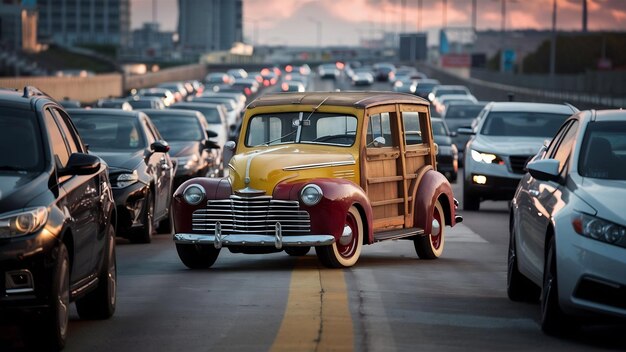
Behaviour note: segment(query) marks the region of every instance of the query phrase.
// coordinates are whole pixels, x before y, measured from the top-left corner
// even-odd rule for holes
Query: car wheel
[[[176,249],[179,256],[184,265],[191,269],[203,269],[211,267],[215,262],[219,254],[220,250],[211,245],[183,244],[176,244]]]
[[[96,289],[80,299],[76,301],[76,306],[78,314],[82,319],[108,319],[114,314],[116,307],[116,298],[117,280],[115,240],[115,232],[112,224],[108,226],[107,233],[107,243],[103,265],[99,278],[99,283]]]
[[[565,315],[562,311],[559,304],[556,259],[556,250],[554,237],[552,237],[549,243],[544,266],[543,283],[541,294],[541,328],[544,333],[550,335],[557,335],[563,332],[567,321]]]
[[[422,236],[417,236],[413,241],[416,252],[420,259],[435,259],[440,257],[443,252],[445,241],[445,213],[438,199],[433,209],[432,222],[433,220],[433,230],[431,234]],[[439,226],[437,231],[434,226]]]
[[[57,260],[53,274],[51,300],[48,308],[44,312],[40,322],[42,329],[34,329],[37,333],[36,340],[36,344],[40,344],[47,349],[56,350],[61,350],[65,346],[67,335],[69,319],[70,301],[69,282],[70,284],[70,265],[68,252],[64,243],[61,243],[58,249]]]
[[[285,251],[288,255],[297,257],[307,255],[311,247],[309,246],[305,246],[307,247],[289,247],[285,248]]]
[[[146,198],[146,203],[144,206],[144,217],[143,226],[139,229],[130,238],[131,242],[136,243],[150,243],[154,232],[154,194],[150,190]]]
[[[539,288],[535,285],[518,270],[518,265],[515,240],[515,234],[513,229],[510,236],[508,254],[507,286],[507,294],[510,300],[520,302],[536,302],[539,297]]]
[[[468,187],[467,183],[465,183],[463,189],[463,208],[464,210],[473,211],[478,211],[480,207],[480,198],[472,194],[466,189],[470,187]]]
[[[331,245],[315,247],[316,253],[319,259],[324,266],[331,268],[345,268],[353,266],[359,259],[361,251],[363,245],[364,227],[362,219],[358,210],[355,206],[351,206],[348,210],[344,224],[344,231],[340,239]]]

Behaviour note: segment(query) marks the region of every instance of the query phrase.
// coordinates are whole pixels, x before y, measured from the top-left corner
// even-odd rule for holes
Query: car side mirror
[[[381,136],[374,138],[375,139],[366,146],[372,146],[376,148],[384,147],[386,142],[385,138]]]
[[[217,144],[218,143],[210,140],[208,140],[204,142],[204,147],[208,149],[220,149],[220,146]]]
[[[527,169],[531,176],[539,180],[544,181],[557,181],[559,178],[559,168],[560,162],[555,159],[544,159],[532,161],[527,164]]]
[[[77,153],[72,153],[70,157],[65,168],[59,170],[59,176],[72,175],[88,175],[92,174],[96,172],[100,169],[101,163],[100,158],[96,156],[91,154]]]
[[[209,138],[213,138],[218,137],[218,133],[212,130],[208,129],[206,131],[207,135]]]
[[[456,137],[458,135],[457,132],[451,131],[449,134],[450,137]]]
[[[170,146],[167,142],[163,140],[153,142],[150,146],[150,150],[154,153],[166,153],[170,150]]]
[[[473,135],[475,134],[473,129],[469,128],[458,128],[457,131],[459,135]]]
[[[232,151],[234,151],[236,147],[236,142],[232,141],[227,141],[224,146],[225,149]]]

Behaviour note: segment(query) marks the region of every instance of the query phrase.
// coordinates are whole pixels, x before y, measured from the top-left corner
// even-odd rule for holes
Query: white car
[[[521,180],[511,206],[507,291],[511,300],[522,301],[541,299],[541,328],[548,334],[557,334],[571,328],[576,316],[598,315],[626,319],[626,214],[624,210],[626,194],[626,111],[618,110],[584,111],[576,114],[566,121],[552,140],[527,166],[529,171]]]
[[[565,120],[578,110],[569,105],[561,104],[528,103],[518,102],[491,102],[482,110],[480,119],[475,129],[458,128],[460,134],[474,134],[465,147],[464,164],[463,206],[465,210],[479,210],[480,202],[484,200],[511,200],[518,184],[525,172],[524,168],[526,163],[540,148],[545,139],[551,138]]]

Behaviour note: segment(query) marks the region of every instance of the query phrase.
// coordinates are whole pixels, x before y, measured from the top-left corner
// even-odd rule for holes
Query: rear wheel
[[[102,271],[99,276],[99,283],[97,288],[82,298],[76,301],[77,312],[82,319],[108,319],[114,314],[116,306],[116,276],[115,233],[112,225],[109,225],[107,232],[107,243]]]
[[[445,214],[439,201],[437,201],[433,209],[432,222],[432,229],[431,234],[424,236],[417,236],[413,241],[416,252],[420,259],[435,259],[441,256],[443,252],[445,240],[444,232],[445,230]]]
[[[307,254],[310,250],[311,246],[308,246],[304,247],[289,247],[285,248],[285,251],[288,255],[293,256],[303,256]]]
[[[215,262],[219,254],[220,250],[211,245],[183,244],[176,244],[176,249],[179,256],[184,265],[191,269],[203,269],[211,267]]]
[[[341,238],[331,245],[315,247],[316,253],[323,265],[330,268],[345,268],[353,266],[359,259],[363,244],[364,232],[364,227],[362,219],[358,210],[355,206],[351,206],[348,211],[344,224],[344,229]]]
[[[511,230],[509,245],[508,256],[507,287],[507,295],[511,301],[535,302],[539,297],[539,288],[535,285],[518,270],[518,265],[515,241],[515,235],[514,230]]]
[[[60,350],[64,348],[66,342],[69,316],[70,295],[69,291],[70,273],[70,265],[68,252],[65,244],[61,243],[58,249],[57,261],[53,275],[52,288],[50,306],[44,312],[39,323],[41,329],[33,329],[37,335],[32,337],[36,339],[36,344],[40,344],[47,349],[54,350]]]

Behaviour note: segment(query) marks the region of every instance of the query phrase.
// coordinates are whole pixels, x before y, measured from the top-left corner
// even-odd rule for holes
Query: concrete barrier
[[[152,87],[164,82],[196,79],[202,81],[208,72],[205,64],[195,64],[193,65],[189,65],[163,69],[157,72],[148,73],[143,75],[134,75],[126,76],[123,89],[126,93],[132,89],[136,89]]]
[[[0,78],[0,87],[21,89],[26,85],[34,86],[58,100],[60,100],[66,97],[74,100],[78,100],[84,103],[91,103],[102,97],[115,96],[122,96],[123,79],[122,75],[116,73],[114,74],[107,74],[85,77],[28,77]]]

